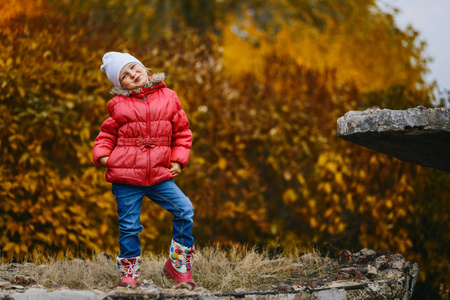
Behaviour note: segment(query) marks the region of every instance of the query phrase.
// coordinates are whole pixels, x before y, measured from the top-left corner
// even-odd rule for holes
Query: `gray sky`
[[[382,8],[389,7],[394,7],[400,10],[399,14],[395,18],[397,25],[403,30],[408,24],[412,25],[414,29],[420,32],[419,39],[427,42],[426,55],[432,57],[433,59],[429,66],[431,72],[425,77],[428,82],[433,80],[437,81],[440,90],[450,90],[450,0],[377,0],[377,2]]]

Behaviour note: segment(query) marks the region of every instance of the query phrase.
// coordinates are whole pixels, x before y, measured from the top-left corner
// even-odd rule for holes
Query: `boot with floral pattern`
[[[170,258],[166,262],[164,268],[164,273],[170,278],[174,280],[177,285],[184,282],[190,283],[194,290],[197,286],[192,277],[190,272],[192,261],[199,258],[194,254],[195,250],[194,246],[190,247],[186,247],[172,240],[171,245],[170,254]]]
[[[140,257],[127,258],[123,258],[117,257],[116,259],[118,267],[121,272],[121,286],[127,286],[125,287],[136,288],[138,280],[140,275],[141,259]]]

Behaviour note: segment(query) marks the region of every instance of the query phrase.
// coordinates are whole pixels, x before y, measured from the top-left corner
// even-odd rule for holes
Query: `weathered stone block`
[[[443,171],[450,172],[450,107],[428,109],[421,107],[402,110],[393,110],[374,108],[368,109],[364,111],[352,111],[348,112],[337,120],[337,132],[339,137],[349,141],[408,162],[438,169]]]

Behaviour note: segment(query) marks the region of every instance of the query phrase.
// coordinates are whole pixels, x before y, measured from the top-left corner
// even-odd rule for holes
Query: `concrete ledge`
[[[338,136],[346,140],[391,156],[407,162],[433,168],[444,171],[450,172],[450,107],[428,109],[423,107],[402,110],[391,110],[387,109],[371,108],[364,111],[352,111],[348,112],[337,120],[337,130]]]

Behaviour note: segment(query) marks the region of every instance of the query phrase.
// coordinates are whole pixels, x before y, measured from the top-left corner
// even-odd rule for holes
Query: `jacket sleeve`
[[[172,122],[171,159],[172,162],[179,162],[184,169],[188,161],[190,153],[190,149],[192,144],[192,134],[189,128],[189,122],[183,109],[180,101],[175,92],[174,94],[174,99],[176,106],[176,112],[173,116],[171,122]]]
[[[119,126],[112,117],[110,117],[104,121],[101,127],[101,131],[97,137],[94,142],[93,159],[94,163],[100,166],[99,159],[102,157],[109,156],[117,144]]]

